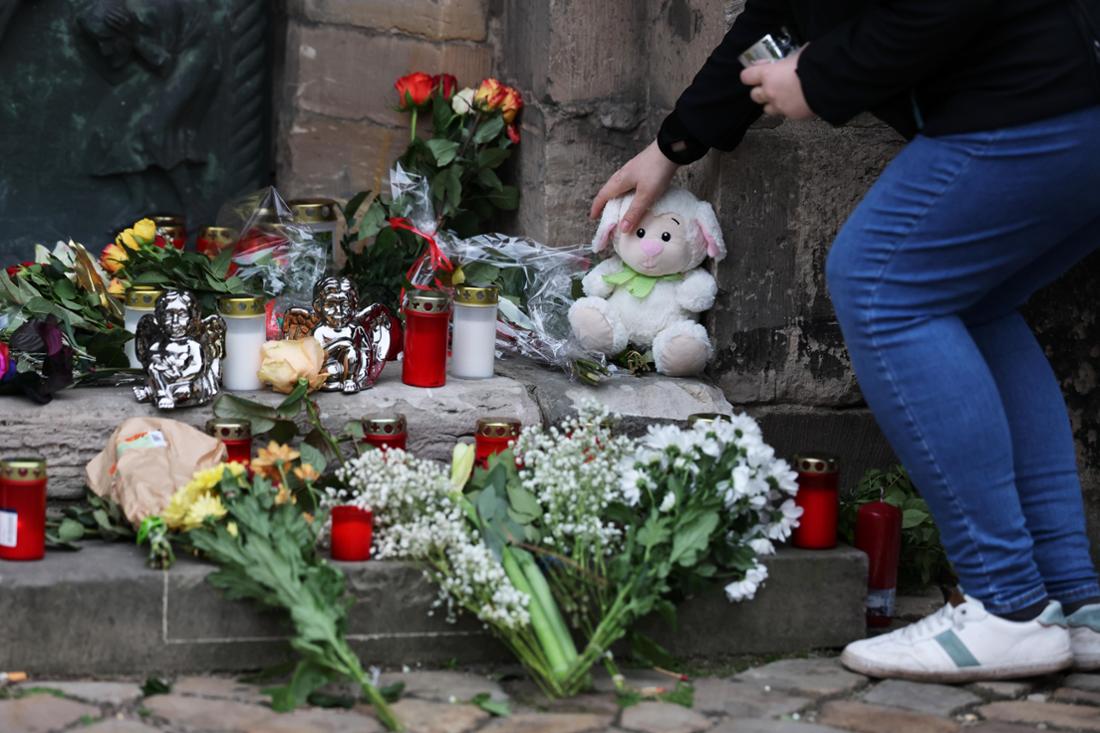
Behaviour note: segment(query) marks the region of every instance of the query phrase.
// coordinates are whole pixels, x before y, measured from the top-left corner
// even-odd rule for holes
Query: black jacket
[[[747,0],[746,6],[664,122],[657,140],[666,156],[681,164],[700,158],[710,147],[731,151],[762,111],[749,97],[749,88],[740,83],[739,55],[766,34],[789,28],[800,42],[811,42],[799,58],[798,73],[809,108],[828,122],[839,126],[864,110],[873,112],[908,138],[919,132],[933,136],[1023,124],[1100,103],[1100,33],[1095,26],[1100,0]]]

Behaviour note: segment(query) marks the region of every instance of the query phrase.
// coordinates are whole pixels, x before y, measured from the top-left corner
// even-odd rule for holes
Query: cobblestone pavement
[[[621,708],[607,679],[598,680],[594,691],[568,701],[546,702],[519,675],[417,670],[383,674],[382,684],[404,681],[405,690],[394,708],[411,733],[765,733],[954,733],[1020,733],[1031,730],[1100,731],[1100,674],[1065,674],[1024,681],[948,686],[872,680],[843,670],[833,656],[778,660],[739,671],[695,678],[693,709],[666,702],[644,702]],[[185,676],[172,680],[169,693],[142,695],[141,680],[32,680],[0,690],[0,733],[48,733],[52,731],[82,731],[86,733],[186,733],[221,731],[247,733],[380,733],[382,729],[366,706],[335,708],[313,707],[283,714],[271,711],[259,687],[225,676]],[[482,693],[509,706],[510,716],[496,718],[468,701]],[[655,672],[633,672],[626,676],[637,687],[670,685],[670,679]]]

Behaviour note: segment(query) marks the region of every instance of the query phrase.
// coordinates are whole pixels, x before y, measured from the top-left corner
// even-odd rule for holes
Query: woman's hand
[[[753,88],[750,95],[753,100],[764,106],[764,113],[773,116],[781,116],[797,120],[812,117],[813,113],[805,99],[797,72],[797,65],[801,49],[789,57],[773,63],[760,63],[743,70],[740,75],[742,83]]]
[[[665,157],[655,141],[611,176],[598,193],[591,207],[590,216],[593,220],[599,217],[608,201],[634,190],[635,195],[629,210],[620,223],[621,231],[631,231],[636,223],[640,222],[650,208],[668,189],[671,181],[679,166]]]

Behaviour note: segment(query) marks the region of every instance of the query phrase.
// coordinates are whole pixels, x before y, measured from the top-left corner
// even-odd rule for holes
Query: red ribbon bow
[[[407,273],[406,278],[417,290],[431,290],[429,286],[418,284],[412,281],[413,277],[421,267],[426,259],[430,258],[433,272],[443,269],[451,273],[454,269],[454,265],[441,249],[433,236],[418,229],[406,218],[400,217],[391,217],[388,222],[392,229],[408,231],[427,241],[428,249],[413,264]],[[435,278],[435,287],[444,287],[439,279]],[[404,289],[400,295],[404,300]]]

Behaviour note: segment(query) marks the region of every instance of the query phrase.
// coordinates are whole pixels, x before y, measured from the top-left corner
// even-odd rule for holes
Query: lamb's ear
[[[709,203],[700,201],[697,205],[695,219],[699,232],[706,244],[707,254],[716,261],[722,260],[727,254],[726,246],[720,225],[713,208]]]
[[[632,195],[613,199],[605,205],[600,222],[592,242],[592,250],[597,253],[603,251],[609,246],[622,217],[633,197]]]

